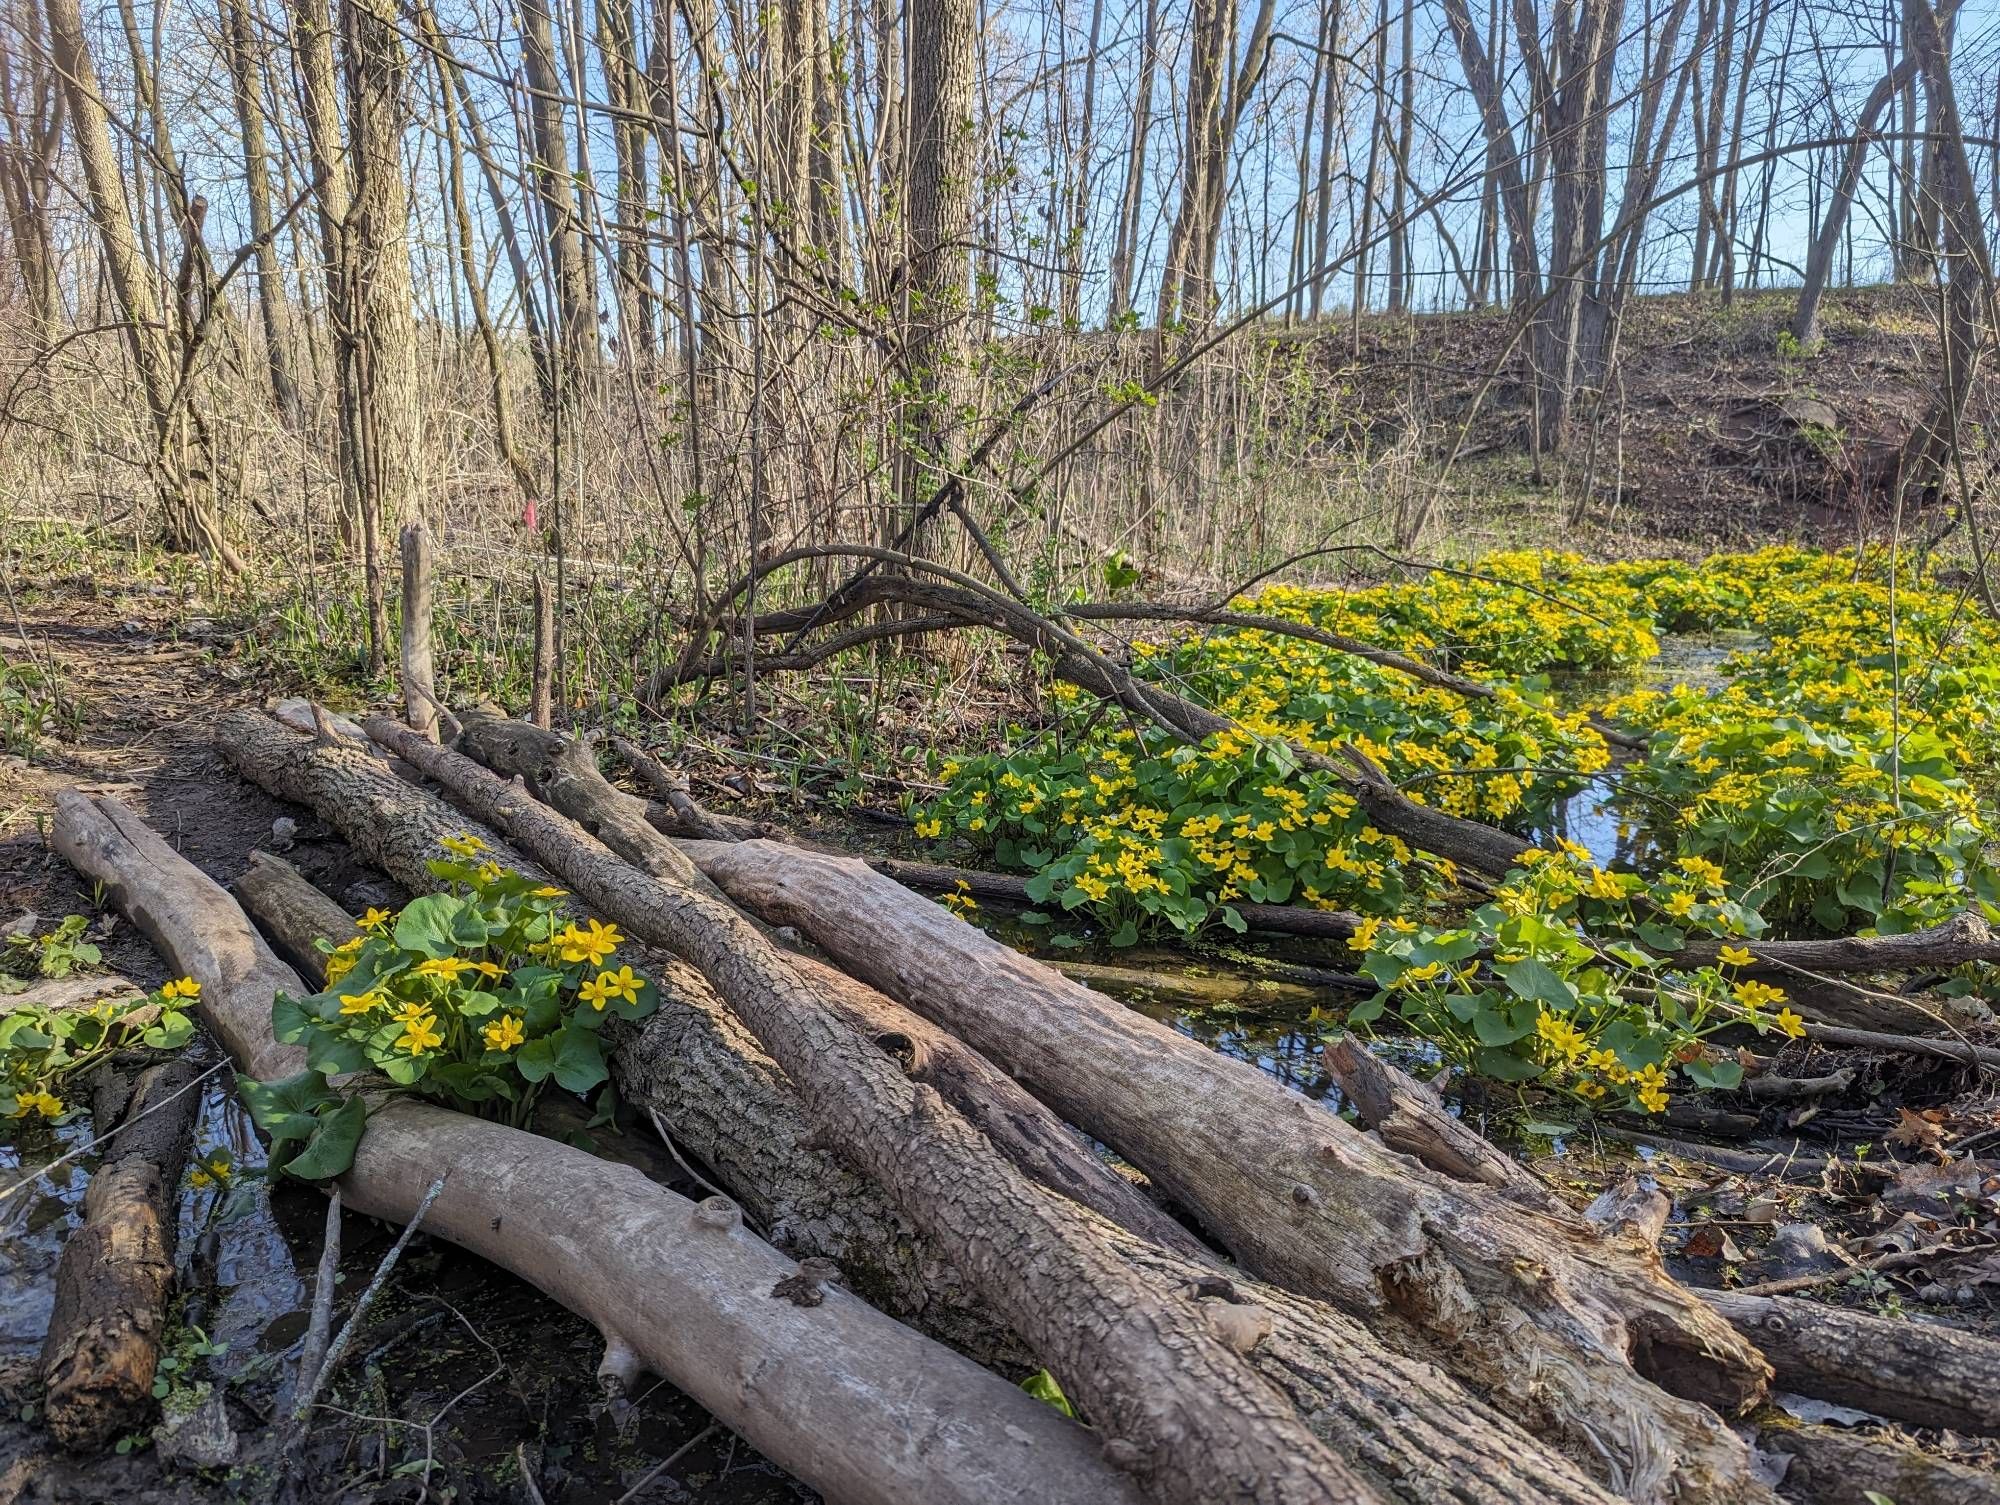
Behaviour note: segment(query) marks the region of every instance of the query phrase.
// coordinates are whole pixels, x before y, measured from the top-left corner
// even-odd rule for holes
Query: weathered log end
[[[62,1445],[75,1449],[99,1448],[143,1423],[153,1407],[152,1390],[174,1283],[175,1198],[198,1093],[191,1090],[203,1067],[199,1056],[191,1053],[146,1069],[124,1107],[125,1127],[112,1139],[105,1163],[92,1177],[84,1197],[81,1226],[68,1240],[57,1266],[55,1302],[41,1358],[47,1428]]]

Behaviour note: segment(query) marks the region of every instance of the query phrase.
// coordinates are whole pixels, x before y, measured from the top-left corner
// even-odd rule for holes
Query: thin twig
[[[447,1172],[433,1181],[412,1217],[378,1266],[375,1274],[335,1339],[308,1392],[299,1398],[299,1409],[309,1408],[340,1363],[358,1330],[359,1325],[393,1269],[401,1253],[415,1233],[446,1182]]]
[[[312,1311],[298,1369],[296,1389],[300,1399],[294,1409],[294,1420],[305,1417],[330,1343],[336,1278],[341,1252],[341,1228],[342,1200],[339,1186],[335,1185],[330,1193],[324,1228],[321,1256],[316,1270]]]
[[[125,1128],[166,1107],[231,1063],[224,1059],[207,1068],[180,1088],[128,1119],[66,1152],[61,1156],[36,1169],[34,1173],[0,1190],[0,1202],[22,1191],[50,1172],[86,1154],[112,1139]]]
[[[720,1423],[712,1423],[651,1469],[616,1501],[613,1505],[629,1505],[652,1480],[713,1433],[721,1430]]]

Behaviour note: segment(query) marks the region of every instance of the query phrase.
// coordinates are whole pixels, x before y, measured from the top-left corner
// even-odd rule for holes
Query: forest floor
[[[150,988],[166,979],[150,946],[108,913],[42,841],[54,791],[73,784],[123,799],[202,869],[227,884],[257,847],[281,852],[350,910],[398,897],[311,814],[275,801],[231,773],[210,740],[218,713],[301,691],[271,656],[246,653],[251,622],[211,603],[185,573],[96,553],[89,563],[11,573],[0,628],[5,661],[34,673],[0,683],[20,744],[0,751],[0,927],[86,914],[107,966]],[[465,1390],[433,1437],[435,1461],[462,1500],[521,1500],[526,1469],[547,1501],[681,1498],[670,1485],[731,1504],[811,1498],[664,1384],[631,1401],[597,1402],[595,1334],[530,1288],[443,1244],[425,1242],[405,1261],[366,1338],[377,1389],[371,1416],[320,1427],[312,1447],[325,1499],[416,1499],[423,1480],[393,1463],[408,1456],[406,1423],[426,1421]],[[1894,430],[1902,384],[1922,363],[1926,332],[1917,295],[1894,290],[1831,299],[1826,347],[1806,360],[1779,353],[1780,303],[1747,298],[1734,314],[1635,326],[1626,400],[1647,430],[1644,444],[1628,440],[1616,506],[1597,523],[1625,546],[1680,554],[1784,536],[1834,547],[1851,540],[1858,472],[1829,472],[1810,432],[1823,403],[1843,430],[1864,439]],[[1635,1164],[1657,1177],[1676,1205],[1663,1250],[1683,1280],[1712,1286],[1824,1276],[1811,1295],[1892,1314],[1920,1311],[1952,1321],[1989,1320],[2000,1268],[1940,1283],[1920,1261],[1874,1275],[1850,1266],[1929,1237],[1919,1214],[1936,1194],[1938,1136],[2000,1134],[2000,1098],[1961,1072],[1862,1058],[1853,1119],[1834,1142],[1878,1143],[1885,1123],[1902,1126],[1896,1180],[1860,1193],[1841,1173],[1838,1146],[1826,1172],[1796,1173],[1809,1111],[1770,1111],[1749,1128],[1753,1173],[1603,1138],[1529,1134],[1515,1145],[1579,1205]],[[192,1274],[180,1325],[230,1345],[206,1364],[237,1402],[246,1460],[232,1476],[204,1482],[164,1468],[150,1445],[86,1460],[57,1456],[21,1407],[49,1305],[52,1268],[85,1179],[73,1174],[47,1195],[13,1199],[0,1224],[0,1502],[266,1498],[271,1430],[256,1424],[289,1402],[288,1356],[298,1345],[323,1215],[315,1193],[287,1186],[226,1227],[184,1229]],[[1487,343],[1476,319],[1440,319],[1397,328],[1369,326],[1369,382],[1387,414],[1417,400],[1440,419],[1463,421]],[[1171,977],[1126,991],[1127,1001],[1314,1094],[1327,1092],[1286,1008],[1177,990]],[[719,734],[700,790],[752,813],[871,848],[895,837],[896,817],[858,823],[729,753]],[[1528,484],[1529,458],[1496,450],[1468,471],[1490,479],[1494,529],[1517,507],[1525,530],[1549,535],[1546,492]],[[199,1135],[256,1164],[256,1137],[224,1093],[206,1104]],[[384,1229],[348,1218],[343,1278],[364,1282],[388,1240]],[[1468,427],[1467,453],[1516,434],[1523,414],[1507,393]],[[1008,706],[1004,685],[956,728],[968,742]],[[1964,1187],[1992,1236],[2000,1211],[1992,1186]],[[1993,1451],[1950,1436],[1928,1440],[1965,1460],[1993,1465]],[[28,1176],[47,1154],[0,1170],[0,1181]],[[647,1473],[689,1443],[668,1477]],[[1336,340],[1321,349],[1338,370]]]

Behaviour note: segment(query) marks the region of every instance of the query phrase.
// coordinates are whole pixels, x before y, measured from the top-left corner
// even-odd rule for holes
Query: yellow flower
[[[1652,1082],[1640,1085],[1636,1095],[1641,1106],[1649,1113],[1662,1113],[1668,1105],[1669,1098],[1663,1087]]]
[[[8,1116],[22,1119],[32,1112],[37,1113],[45,1119],[55,1119],[64,1112],[64,1103],[45,1089],[37,1088],[28,1092],[16,1094],[15,1105]]]
[[[1745,948],[1726,945],[1720,948],[1718,955],[1719,962],[1724,965],[1740,967],[1750,965],[1754,959],[1751,953]]]
[[[378,992],[372,990],[359,994],[340,994],[340,1013],[344,1016],[362,1015],[374,1011],[388,1001]]]
[[[429,1004],[411,1001],[402,1003],[392,1016],[394,1021],[408,1026],[420,1021],[430,1021],[434,1019],[434,1013]]]
[[[455,956],[426,960],[414,969],[417,976],[443,978],[454,983],[463,972],[473,969],[474,963],[466,959]]]
[[[588,929],[580,929],[572,923],[556,939],[560,956],[566,963],[587,962],[593,966],[602,966],[624,938],[615,925],[607,926],[592,917],[586,921]]]
[[[1675,918],[1687,918],[1697,906],[1697,900],[1693,893],[1683,890],[1670,894],[1663,906],[1668,914]]]
[[[422,1055],[443,1044],[443,1036],[436,1031],[436,1021],[433,1015],[426,1014],[418,1018],[406,1021],[405,1032],[396,1042],[397,1047],[408,1051],[413,1057]]]
[[[530,891],[529,897],[544,899],[555,899],[567,896],[567,891],[557,887],[545,885]]]
[[[580,1000],[591,1004],[595,1010],[602,1012],[612,994],[606,983],[611,974],[605,973],[595,980],[587,980],[579,987],[578,994]]]
[[[360,929],[371,932],[383,929],[394,917],[391,912],[371,906],[357,922]]]
[[[1790,1038],[1802,1038],[1806,1032],[1805,1024],[1801,1016],[1788,1007],[1779,1010],[1775,1020],[1776,1027]]]
[[[916,821],[914,827],[915,833],[919,838],[930,839],[935,838],[941,834],[942,828],[942,821],[937,818],[924,818]]]
[[[487,848],[483,839],[466,832],[460,832],[457,836],[442,838],[441,845],[445,850],[459,856],[470,859]]]
[[[629,1004],[637,1004],[643,980],[635,975],[629,965],[621,965],[617,972],[601,972],[597,980],[599,987],[603,990],[606,1003],[618,997]]]
[[[498,864],[489,860],[481,864],[475,875],[479,883],[488,885],[498,882],[503,875],[503,871]]]
[[[1359,953],[1366,953],[1373,945],[1382,922],[1379,917],[1371,915],[1360,920],[1347,942],[1349,949]]]
[[[200,985],[190,977],[185,977],[166,983],[160,990],[160,995],[163,999],[170,1000],[177,998],[193,999],[199,997]]]
[[[525,1037],[520,1017],[509,1014],[485,1026],[483,1034],[487,1046],[491,1049],[502,1051],[510,1050],[521,1044]]]

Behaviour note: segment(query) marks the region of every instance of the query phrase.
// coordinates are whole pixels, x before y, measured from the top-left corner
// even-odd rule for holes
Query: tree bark
[[[967,1040],[1077,1127],[1107,1142],[1199,1217],[1247,1268],[1268,1280],[1326,1299],[1368,1322],[1408,1324],[1436,1345],[1453,1371],[1535,1428],[1550,1428],[1581,1449],[1605,1444],[1636,1498],[1684,1489],[1755,1492],[1741,1446],[1710,1411],[1664,1394],[1634,1373],[1635,1362],[1677,1390],[1735,1410],[1757,1399],[1768,1371],[1759,1354],[1650,1261],[1610,1248],[1584,1226],[1530,1213],[1495,1196],[1427,1173],[1261,1075],[1061,978],[859,864],[756,841],[727,846],[682,844],[729,896],[769,921],[798,926],[847,970]],[[1628,1419],[1615,1443],[1596,1434],[1606,1413]],[[1535,1250],[1532,1274],[1518,1264],[1526,1249]]]
[[[929,1237],[897,1212],[874,1184],[845,1168],[823,1150],[783,1075],[693,969],[678,961],[654,959],[662,1010],[616,1046],[611,1063],[624,1097],[659,1112],[676,1141],[686,1146],[740,1198],[750,1222],[794,1258],[832,1258],[857,1293],[953,1345],[1013,1366],[1031,1363],[1020,1344],[971,1298]],[[1163,1283],[1193,1291],[1246,1339],[1269,1315],[1270,1329],[1245,1358],[1286,1394],[1311,1427],[1386,1494],[1408,1505],[1579,1505],[1611,1498],[1570,1463],[1461,1388],[1427,1360],[1399,1355],[1367,1327],[1322,1304],[1238,1277],[1232,1281],[1211,1257],[1178,1254],[1122,1229],[1109,1233],[1126,1260]],[[263,769],[334,760],[356,771],[348,790],[385,778],[376,761],[299,742],[267,748],[253,743],[250,758]],[[434,796],[391,780],[383,794],[403,812],[396,818],[448,834],[463,822]],[[915,1040],[939,1032],[878,994],[872,997],[878,1023]],[[329,917],[297,918],[313,901],[280,900],[288,928],[307,938],[327,928]],[[320,814],[338,825],[351,803],[331,780],[317,783]],[[363,851],[382,822],[349,815]],[[515,854],[498,845],[494,860],[517,866]]]
[[[1200,1242],[1098,1159],[1074,1134],[1008,1077],[950,1035],[916,1018],[872,989],[809,957],[787,956],[786,961],[837,1017],[902,1060],[909,1077],[933,1088],[982,1132],[1007,1159],[1043,1186],[1164,1247],[1192,1255],[1203,1254]],[[679,850],[646,820],[646,801],[616,789],[602,777],[587,746],[512,718],[472,711],[465,715],[462,748],[502,777],[515,777],[634,867],[672,885],[714,890]]]
[[[273,226],[266,126],[262,94],[262,47],[252,28],[248,0],[223,0],[224,35],[222,49],[229,66],[243,157],[244,184],[248,226],[257,245],[255,256],[259,307],[263,328],[267,373],[276,407],[284,423],[296,432],[302,421],[302,405],[291,368],[289,309]]]
[[[375,1110],[341,1189],[346,1206],[391,1222],[407,1222],[442,1165],[447,1185],[426,1216],[425,1229],[514,1272],[599,1327],[613,1351],[633,1353],[770,1458],[833,1501],[1037,1505],[1049,1501],[1137,1503],[1138,1495],[1102,1458],[1094,1438],[1046,1405],[835,1288],[807,1307],[774,1293],[799,1267],[743,1228],[737,1208],[722,1198],[697,1205],[580,1150],[424,1103],[404,1099]],[[272,955],[228,896],[120,805],[59,794],[54,844],[83,873],[109,883],[112,899],[175,965],[201,982],[203,1015],[250,1074],[269,1077],[297,1069],[301,1053],[270,1038],[270,1000],[276,991],[303,992],[301,979]]]
[[[1235,1499],[1358,1501],[1379,1498],[1373,1488],[1306,1430],[1282,1393],[1243,1362],[1223,1331],[1182,1294],[1163,1291],[1121,1261],[1106,1221],[1041,1190],[1004,1159],[930,1088],[913,1082],[874,1043],[831,1016],[753,926],[725,904],[633,870],[567,819],[463,757],[425,743],[377,717],[365,724],[371,736],[433,777],[563,875],[582,899],[633,933],[657,941],[697,966],[789,1075],[817,1129],[842,1157],[881,1186],[903,1212],[928,1230],[1005,1321],[1031,1345],[1106,1439],[1106,1454],[1130,1470],[1152,1497],[1172,1505]]]
[[[201,1093],[189,1089],[206,1065],[197,1049],[144,1069],[123,1109],[122,1121],[85,1193],[81,1226],[69,1236],[56,1268],[54,1306],[40,1362],[46,1424],[59,1442],[72,1449],[100,1448],[137,1427],[153,1408],[152,1390],[175,1277],[174,1253],[179,1179]],[[94,1130],[105,1135],[111,1126],[97,1121]]]
[[[1990,1471],[1949,1462],[1899,1441],[1857,1435],[1837,1426],[1779,1426],[1763,1427],[1759,1440],[1766,1451],[1791,1457],[1782,1488],[1787,1496],[1816,1505],[1880,1505],[1885,1498],[1897,1505],[2000,1505],[2000,1478]]]

